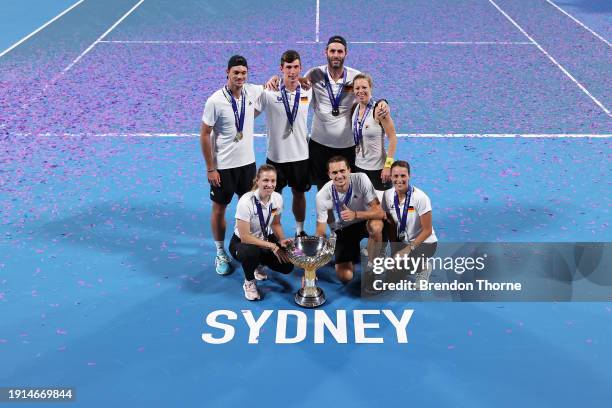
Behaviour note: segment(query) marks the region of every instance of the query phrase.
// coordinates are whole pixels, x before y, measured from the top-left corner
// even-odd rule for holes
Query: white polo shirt
[[[253,236],[261,239],[265,239],[261,227],[256,205],[253,197],[255,197],[259,200],[258,190],[245,193],[239,200],[236,210],[236,220],[242,220],[250,223],[250,231]],[[261,202],[262,210],[264,221],[268,218],[268,213],[273,212],[266,226],[268,234],[272,233],[270,226],[272,225],[275,216],[282,213],[283,205],[283,200],[281,195],[277,192],[273,192],[268,202],[266,203]],[[241,238],[238,229],[237,221],[234,230],[235,235]],[[270,210],[270,204],[272,205]]]
[[[422,229],[420,217],[428,212],[432,211],[431,203],[429,197],[420,189],[415,187],[409,203],[406,230],[406,237],[405,242],[412,241],[418,236]],[[398,226],[399,222],[397,215],[394,202],[395,191],[394,187],[384,191],[382,209],[391,216]],[[437,238],[432,227],[432,234],[423,243],[432,243],[437,242]],[[402,212],[405,199],[400,202],[400,212]]]
[[[226,169],[240,167],[255,162],[253,135],[254,131],[254,110],[259,107],[260,99],[264,89],[261,85],[245,84],[243,87],[246,97],[245,115],[242,140],[235,141],[237,131],[231,101],[225,87],[217,91],[207,99],[202,117],[202,121],[207,125],[213,128],[211,136],[214,165],[216,169]],[[242,101],[242,95],[236,102],[240,114]]]
[[[350,180],[352,187],[352,196],[346,207],[354,211],[368,211],[368,206],[373,200],[377,198],[373,185],[365,173],[350,173]],[[333,181],[329,180],[316,195],[316,200],[317,222],[327,223],[328,215],[328,210],[333,210],[335,217],[338,217],[333,201],[332,194],[332,189]],[[346,193],[342,193],[338,192],[339,201],[342,208]],[[362,221],[360,218],[351,222],[347,222],[346,225]]]
[[[297,116],[293,125],[293,132],[291,132],[280,90],[276,91],[267,90],[262,94],[261,101],[261,111],[266,113],[266,122],[268,135],[267,146],[267,158],[278,163],[294,162],[308,159],[308,144],[307,140],[308,134],[307,124],[308,112],[309,107],[312,100],[312,88],[307,91],[300,89],[300,100],[298,106]],[[296,93],[287,91],[289,106],[289,110],[293,109]]]
[[[311,138],[315,141],[326,146],[336,148],[344,148],[354,146],[351,125],[351,108],[355,99],[353,92],[353,78],[360,72],[352,68],[345,66],[344,69],[347,74],[346,81],[340,103],[338,116],[332,116],[332,106],[325,83],[325,73],[327,73],[327,64],[310,69],[305,75],[311,81],[313,93],[313,105],[314,114],[311,133]],[[335,81],[329,76],[330,81],[334,95],[337,96],[342,86],[343,78]]]
[[[385,131],[379,122],[374,119],[374,107],[372,107],[368,113],[362,131],[362,138],[359,144],[356,148],[356,158],[355,163],[357,167],[366,170],[382,170],[386,159],[385,142]],[[355,119],[359,113],[359,105],[357,105],[351,119],[352,127]]]

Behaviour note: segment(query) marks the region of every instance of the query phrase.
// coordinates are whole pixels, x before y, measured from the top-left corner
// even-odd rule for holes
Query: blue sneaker
[[[231,271],[231,261],[227,254],[223,253],[219,253],[216,255],[215,262],[215,269],[217,274],[222,275],[226,275],[230,273]]]

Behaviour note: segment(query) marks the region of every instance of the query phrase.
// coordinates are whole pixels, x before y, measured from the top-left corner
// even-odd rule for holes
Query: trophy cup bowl
[[[316,286],[316,270],[330,261],[334,252],[334,249],[329,240],[323,237],[309,236],[305,237],[298,237],[293,242],[288,245],[287,250],[290,261],[297,267],[304,269],[304,287],[298,290],[295,296],[295,302],[300,306],[307,308],[313,308],[322,305],[326,300],[325,295],[322,289]]]

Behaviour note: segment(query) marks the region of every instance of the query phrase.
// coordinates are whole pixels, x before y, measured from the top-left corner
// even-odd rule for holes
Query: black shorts
[[[266,163],[274,166],[277,171],[277,182],[275,191],[281,193],[284,187],[288,186],[302,192],[309,191],[311,186],[309,176],[309,159],[299,161],[280,163],[276,163],[267,158]]]
[[[210,186],[210,199],[219,204],[226,205],[230,203],[234,194],[236,194],[240,197],[245,193],[251,190],[254,179],[256,175],[256,163],[252,163],[247,165],[239,167],[226,169],[219,169],[218,171],[220,175],[221,183],[221,187]]]
[[[362,221],[350,225],[342,229],[336,231],[335,262],[338,263],[350,262],[357,263],[360,261],[360,243],[362,239],[369,237],[369,233],[366,225],[367,221]]]
[[[355,168],[355,147],[353,146],[345,148],[334,148],[323,145],[309,138],[309,160],[310,178],[311,184],[316,185],[319,190],[330,180],[328,173],[327,163],[330,158],[339,155],[345,157],[349,162],[351,169]]]
[[[388,189],[392,187],[392,183],[390,182],[383,183],[381,179],[381,175],[382,169],[378,170],[368,170],[362,169],[356,166],[353,172],[358,172],[365,173],[373,184],[375,190],[383,191]]]

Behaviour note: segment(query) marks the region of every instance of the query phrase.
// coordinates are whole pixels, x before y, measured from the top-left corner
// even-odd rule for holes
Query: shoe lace
[[[217,254],[216,258],[217,262],[229,263],[230,261],[229,257],[224,253],[219,253],[221,254]]]

